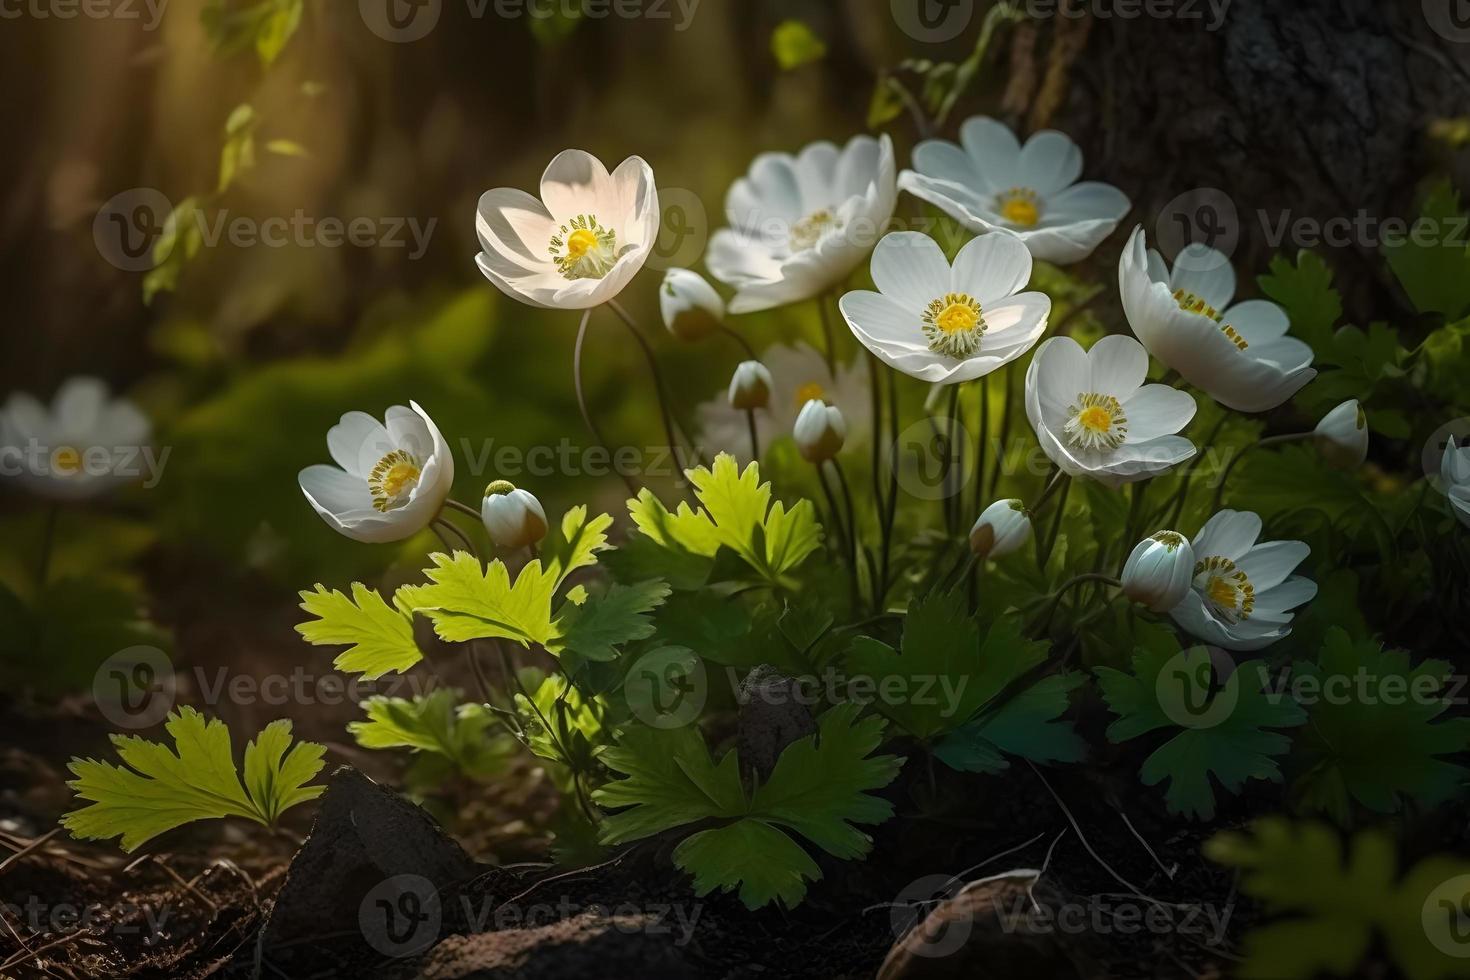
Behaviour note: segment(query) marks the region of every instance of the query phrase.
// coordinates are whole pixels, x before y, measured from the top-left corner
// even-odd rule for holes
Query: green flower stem
[[[651,346],[636,322],[615,299],[608,301],[606,305],[622,320],[642,351],[654,381],[659,410],[670,452],[677,455],[680,449],[680,442],[676,436],[675,427],[669,405],[669,400],[663,377]],[[676,475],[678,482],[688,489],[690,485],[687,477],[680,468],[676,466]]]
[[[1071,476],[1061,475],[1061,495],[1058,501],[1052,523],[1044,547],[1038,547],[1036,553],[1038,569],[1044,572],[1054,549],[1064,514],[1067,501],[1072,484]],[[1050,496],[1051,488],[1047,489],[1038,507]]]
[[[1250,450],[1312,438],[1313,431],[1268,437],[1247,445],[1228,462],[1221,475],[1215,491],[1212,506],[1212,512],[1217,512],[1221,507],[1224,493],[1230,474],[1238,463]]]
[[[997,452],[990,477],[988,499],[994,499],[997,494],[1007,452],[1007,446],[1012,418],[1012,404],[1014,400],[1015,370],[1009,366],[1006,370],[1004,401],[1002,408]]]
[[[957,67],[953,86],[947,94],[935,119],[936,127],[942,129],[949,115],[977,75],[997,29],[1002,22],[1016,22],[1024,19],[1025,15],[1018,5],[999,3],[990,10],[982,24],[982,29],[971,54]]]
[[[431,525],[448,551],[452,553],[455,549],[443,532],[447,531],[461,542],[466,550],[478,559],[478,555],[472,543],[466,534],[442,516],[433,518]]]
[[[749,360],[757,361],[759,357],[753,347],[741,333],[725,324],[721,323],[717,329],[739,345]]]
[[[593,418],[587,404],[583,381],[583,352],[590,321],[592,309],[588,309],[583,312],[574,347],[574,362],[573,367],[575,395],[584,424],[598,445],[613,458],[613,454],[600,428]],[[618,467],[628,493],[635,496],[639,490],[638,484],[629,473],[624,472]]]
[[[36,589],[38,594],[44,590],[49,576],[50,565],[55,544],[57,526],[59,522],[60,510],[60,502],[52,501],[47,506],[36,573]]]
[[[1047,611],[1040,623],[1039,635],[1043,635],[1048,632],[1062,599],[1068,591],[1078,586],[1091,582],[1095,582],[1114,587],[1121,587],[1121,582],[1114,577],[1098,573],[1084,573],[1066,581],[1047,597],[1050,601]]]
[[[816,299],[822,326],[825,348],[825,358],[828,370],[835,385],[836,379],[836,360],[835,333],[828,307],[830,302],[835,304],[835,292],[829,291],[818,295]]]
[[[945,461],[944,474],[946,528],[950,538],[958,535],[959,515],[962,505],[962,480],[965,462],[965,444],[956,437],[961,428],[959,385],[951,385],[948,412],[949,425],[945,440]]]
[[[472,518],[477,522],[481,520],[481,512],[465,504],[451,498],[445,500],[445,506],[455,510]]]
[[[856,526],[856,513],[850,487],[843,468],[835,456],[830,462],[836,474],[848,515],[848,535],[854,579],[855,599],[859,572],[858,558],[859,542],[858,530]]]
[[[759,461],[760,451],[758,433],[754,410],[747,408],[746,413],[752,458],[753,461]]]
[[[876,589],[875,605],[881,610],[885,605],[890,582],[890,568],[891,550],[898,492],[898,463],[897,456],[899,417],[898,379],[896,373],[889,378],[889,437],[888,441],[889,463],[889,480],[882,526],[880,583]],[[876,442],[878,435],[875,431],[873,437]]]
[[[1169,515],[1164,527],[1173,529],[1182,515],[1194,473],[1205,456],[1205,452],[1197,452],[1195,456],[1180,473],[1180,485],[1171,504],[1166,504],[1163,513]],[[1222,413],[1221,417],[1211,429],[1203,442],[1207,450],[1212,446],[1229,417],[1229,413]]]
[[[990,399],[989,374],[979,378],[979,428],[976,440],[975,484],[971,512],[977,518],[985,503],[985,496],[989,426],[989,405]]]

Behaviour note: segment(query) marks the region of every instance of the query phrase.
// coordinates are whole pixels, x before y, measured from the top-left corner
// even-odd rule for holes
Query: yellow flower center
[[[816,381],[810,381],[797,388],[795,402],[798,407],[804,406],[808,401],[815,400],[826,401],[826,391],[823,385]]]
[[[1020,227],[1029,228],[1036,226],[1040,219],[1041,213],[1039,197],[1035,191],[1024,187],[1016,187],[998,194],[996,201],[998,214],[1009,223]]]
[[[799,252],[815,246],[826,232],[836,225],[836,216],[828,209],[822,208],[796,222],[793,226],[790,235],[790,244],[792,252]]]
[[[1152,539],[1165,546],[1167,550],[1171,552],[1176,550],[1184,544],[1185,540],[1183,536],[1177,532],[1171,531],[1161,531],[1152,535]]]
[[[418,484],[421,474],[419,463],[406,450],[398,449],[383,456],[374,466],[368,478],[368,482],[375,509],[384,512],[403,505]]]
[[[1184,289],[1180,288],[1173,293],[1174,298],[1181,308],[1187,312],[1203,315],[1218,322],[1221,318],[1221,313],[1202,298],[1195,294]]]
[[[579,228],[571,233],[566,242],[566,251],[568,258],[574,261],[582,258],[586,253],[597,245],[598,241],[597,234],[587,228]]]
[[[71,476],[80,472],[82,467],[82,452],[75,447],[67,445],[59,447],[53,451],[51,459],[53,471],[58,475],[65,476]]]
[[[616,236],[612,230],[602,227],[594,215],[577,215],[569,223],[561,225],[550,241],[549,251],[555,264],[563,276],[570,280],[585,278],[603,278],[611,269],[618,258]]]
[[[932,301],[921,314],[922,330],[929,342],[929,348],[936,353],[958,360],[968,358],[978,351],[987,326],[984,320],[980,303],[966,293],[949,293]]]
[[[1127,434],[1127,419],[1122,406],[1115,396],[1096,393],[1079,393],[1075,404],[1069,407],[1069,417],[1062,429],[1073,445],[1083,450],[1113,450],[1123,443]]]
[[[1227,623],[1232,624],[1249,619],[1254,607],[1255,595],[1253,586],[1245,572],[1241,570],[1229,559],[1219,556],[1212,556],[1197,562],[1195,569],[1195,585],[1201,592],[1206,604],[1214,614]]]
[[[939,329],[946,333],[969,330],[975,326],[978,315],[972,307],[958,302],[947,307],[938,317],[936,323]]]

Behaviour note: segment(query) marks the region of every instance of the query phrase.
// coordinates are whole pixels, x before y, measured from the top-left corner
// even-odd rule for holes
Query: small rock
[[[1014,980],[1018,978],[1045,978],[1049,980],[1078,980],[1093,975],[1068,937],[1048,928],[1033,928],[1028,915],[1034,901],[1053,908],[1060,903],[1060,895],[1038,880],[1034,871],[1019,871],[973,883],[952,898],[943,901],[892,947],[878,975],[878,980]]]
[[[461,929],[457,889],[480,871],[475,862],[420,808],[391,793],[351,767],[341,767],[332,775],[310,834],[292,862],[256,951],[265,968],[261,975],[306,976],[325,970],[421,954],[449,930]]]
[[[601,915],[590,910],[545,926],[448,937],[422,960],[416,980],[545,980],[580,977],[637,977],[641,980],[686,980],[700,975],[662,931],[656,917],[648,915]]]
[[[799,700],[796,681],[784,675],[771,665],[763,664],[753,669],[742,682],[738,695],[738,749],[742,772],[747,780],[765,781],[770,775],[782,750],[797,739],[817,732],[817,726],[808,707]]]

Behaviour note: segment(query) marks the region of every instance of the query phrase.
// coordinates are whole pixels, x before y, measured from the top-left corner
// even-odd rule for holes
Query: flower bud
[[[772,378],[768,369],[758,361],[748,360],[739,364],[734,373],[729,390],[729,401],[732,407],[747,411],[766,407],[769,403]]]
[[[804,459],[813,464],[820,464],[835,457],[844,444],[848,428],[840,411],[818,399],[813,399],[806,402],[800,412],[794,425],[793,434],[798,450]]]
[[[1328,464],[1338,469],[1351,470],[1361,466],[1367,456],[1369,439],[1365,414],[1357,400],[1349,399],[1332,410],[1319,422],[1314,431],[1314,441],[1320,454]]]
[[[709,335],[722,323],[725,312],[724,302],[716,291],[702,276],[688,269],[672,268],[667,271],[660,292],[660,305],[663,321],[670,333],[680,340],[688,342],[697,341]]]
[[[984,510],[973,526],[970,535],[971,550],[981,559],[1004,557],[1017,551],[1030,539],[1032,532],[1031,517],[1020,499],[1002,499],[992,503]]]
[[[1139,542],[1126,561],[1121,578],[1122,591],[1130,599],[1158,613],[1168,612],[1179,604],[1189,591],[1195,572],[1194,552],[1188,539],[1176,531],[1162,530]]]
[[[509,481],[499,480],[490,484],[486,489],[481,511],[482,520],[491,539],[498,548],[517,549],[534,545],[543,539],[547,532],[548,526],[542,505],[536,497],[527,491],[515,488]]]

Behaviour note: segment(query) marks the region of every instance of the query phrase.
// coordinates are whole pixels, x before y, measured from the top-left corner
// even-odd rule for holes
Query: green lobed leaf
[[[364,680],[373,680],[387,673],[405,671],[423,658],[414,638],[411,617],[405,610],[391,606],[376,592],[359,583],[353,583],[351,597],[318,584],[314,592],[301,592],[301,608],[317,619],[296,625],[296,630],[307,642],[317,645],[347,644],[348,648],[336,657],[333,664],[337,669],[362,675]]]

